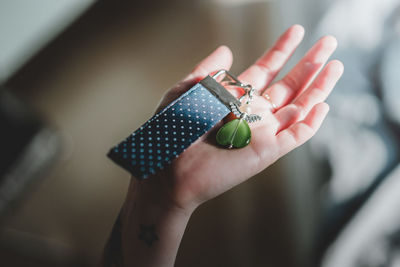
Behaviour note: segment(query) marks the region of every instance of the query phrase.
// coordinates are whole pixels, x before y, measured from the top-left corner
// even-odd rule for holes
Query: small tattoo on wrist
[[[140,232],[138,236],[139,239],[143,241],[150,247],[151,247],[154,242],[158,240],[158,238],[155,232],[155,225],[151,225],[145,226],[147,225],[140,224]]]

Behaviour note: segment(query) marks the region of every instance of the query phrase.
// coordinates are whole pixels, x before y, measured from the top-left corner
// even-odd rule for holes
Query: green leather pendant
[[[249,125],[245,119],[241,118],[242,119],[235,119],[227,123],[221,127],[217,133],[216,140],[219,145],[224,146],[230,148],[240,148],[244,147],[250,143],[251,135],[251,131]]]

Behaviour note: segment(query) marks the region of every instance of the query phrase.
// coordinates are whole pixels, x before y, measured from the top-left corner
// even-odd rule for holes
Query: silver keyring
[[[228,71],[224,69],[222,69],[212,76],[216,80],[220,75],[225,74],[225,76],[223,79],[228,76],[232,81],[225,81],[221,80],[220,84],[225,84],[229,86],[234,86],[242,88],[244,90],[244,94],[238,98],[240,102],[244,99],[244,97],[248,96],[248,101],[247,99],[246,104],[248,104],[252,101],[255,90],[250,84],[244,84],[235,76]]]

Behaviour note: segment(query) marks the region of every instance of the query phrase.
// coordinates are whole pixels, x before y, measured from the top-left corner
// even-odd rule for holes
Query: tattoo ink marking
[[[138,236],[139,239],[143,241],[150,247],[151,247],[154,242],[158,240],[158,238],[156,234],[155,233],[155,225],[150,225],[148,226],[140,224],[140,232]]]

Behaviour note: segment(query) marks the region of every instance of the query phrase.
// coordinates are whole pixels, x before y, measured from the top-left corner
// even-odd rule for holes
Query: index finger
[[[270,84],[288,60],[301,42],[304,36],[304,28],[300,25],[293,25],[283,33],[273,46],[252,65],[239,76],[239,79],[244,82],[250,84],[260,92],[261,92]]]

